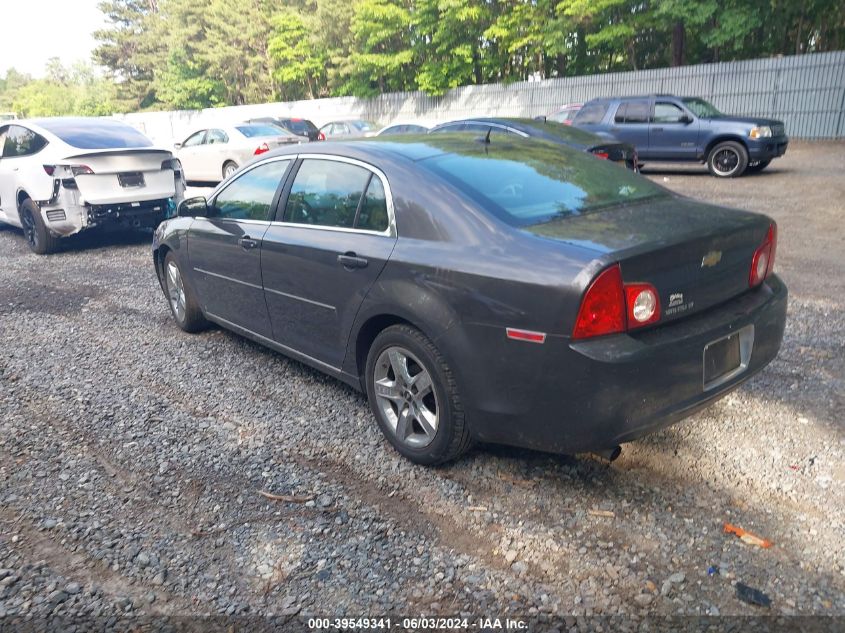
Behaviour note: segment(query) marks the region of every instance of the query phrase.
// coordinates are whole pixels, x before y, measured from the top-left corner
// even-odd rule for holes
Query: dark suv
[[[593,99],[582,106],[572,124],[594,133],[611,136],[635,146],[641,161],[704,161],[713,175],[719,177],[736,177],[746,172],[758,172],[768,166],[772,159],[784,155],[788,144],[783,122],[764,118],[724,115],[704,99],[693,97],[677,97],[669,95]]]
[[[297,118],[267,117],[261,117],[248,120],[249,123],[269,123],[280,127],[296,135],[308,138],[309,141],[325,140],[314,123],[307,119]]]

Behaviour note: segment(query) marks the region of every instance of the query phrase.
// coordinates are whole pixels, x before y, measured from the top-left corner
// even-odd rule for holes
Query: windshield
[[[253,124],[251,125],[237,126],[236,129],[248,138],[268,136],[287,136],[291,135],[288,131],[276,126],[267,124]]]
[[[721,112],[710,103],[700,98],[685,98],[681,100],[695,115],[701,118],[713,118],[723,116]]]
[[[639,201],[648,198],[669,195],[664,189],[631,171],[595,158],[588,154],[536,139],[513,139],[501,136],[486,146],[468,149],[466,135],[444,134],[429,142],[449,153],[422,160],[420,164],[452,184],[509,224],[516,226],[531,226],[563,217],[582,214],[599,208]]]
[[[151,147],[152,143],[147,137],[133,127],[117,121],[105,119],[65,119],[58,118],[35,121],[36,123],[56,136],[61,140],[69,145],[78,149],[122,149]]]
[[[358,121],[350,121],[349,123],[356,128],[361,131],[369,131],[375,128],[374,127],[373,124],[367,121],[360,120]]]

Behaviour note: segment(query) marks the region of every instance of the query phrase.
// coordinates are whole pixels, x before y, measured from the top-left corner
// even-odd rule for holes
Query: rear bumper
[[[785,155],[788,145],[788,138],[784,136],[749,142],[749,157],[750,161],[758,161],[769,160]]]
[[[634,439],[685,418],[731,391],[768,365],[777,355],[783,336],[787,306],[787,289],[780,279],[773,275],[763,286],[704,313],[634,335],[623,334],[577,342],[561,337],[551,337],[542,345],[512,341],[488,330],[486,344],[478,343],[472,369],[460,372],[468,393],[467,406],[472,433],[481,441],[517,445],[546,451],[572,453],[606,448]],[[754,328],[754,341],[747,369],[716,387],[705,391],[703,376],[703,352],[705,345],[752,324]]]

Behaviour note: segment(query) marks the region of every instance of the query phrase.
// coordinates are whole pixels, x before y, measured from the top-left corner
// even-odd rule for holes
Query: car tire
[[[181,268],[174,253],[170,251],[165,258],[163,266],[163,277],[165,293],[173,317],[179,327],[186,332],[195,333],[207,327],[208,323],[204,317],[198,302],[190,288],[184,281]]]
[[[750,164],[747,168],[747,173],[758,173],[765,169],[771,162],[771,160],[766,160],[760,161],[754,164]]]
[[[228,178],[236,172],[239,168],[238,164],[233,161],[226,161],[223,166],[222,171],[222,175],[224,180]]]
[[[28,198],[20,205],[19,214],[23,231],[29,247],[34,253],[43,255],[53,253],[57,251],[59,247],[59,238],[52,235],[45,225],[40,208],[35,202]]]
[[[749,159],[747,150],[742,144],[734,141],[728,141],[719,143],[712,148],[708,156],[707,163],[708,168],[711,174],[717,177],[726,178],[738,177],[744,173],[748,165]]]
[[[472,443],[457,383],[445,359],[432,342],[416,328],[403,324],[388,327],[377,336],[369,350],[365,371],[367,393],[371,408],[384,435],[399,453],[415,463],[430,466],[454,460],[468,450]]]

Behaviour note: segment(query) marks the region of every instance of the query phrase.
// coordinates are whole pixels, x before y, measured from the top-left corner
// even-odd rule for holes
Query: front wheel
[[[19,214],[23,231],[29,247],[31,251],[37,254],[49,254],[58,250],[59,244],[59,239],[51,234],[47,228],[43,220],[40,209],[36,203],[30,199],[25,199],[21,205]]]
[[[711,174],[718,177],[725,178],[738,177],[746,170],[749,160],[748,153],[745,147],[740,143],[733,141],[727,141],[718,144],[712,148],[708,156],[707,162],[708,168]]]
[[[365,370],[368,399],[372,410],[383,433],[398,452],[416,464],[434,465],[455,459],[468,450],[471,440],[456,382],[446,361],[431,341],[417,329],[407,325],[396,325],[386,329],[377,336],[370,349]]]
[[[204,317],[198,303],[190,289],[185,283],[181,269],[174,254],[170,252],[166,257],[164,263],[164,283],[166,294],[173,318],[182,330],[192,333],[197,332],[207,326],[207,322]]]

